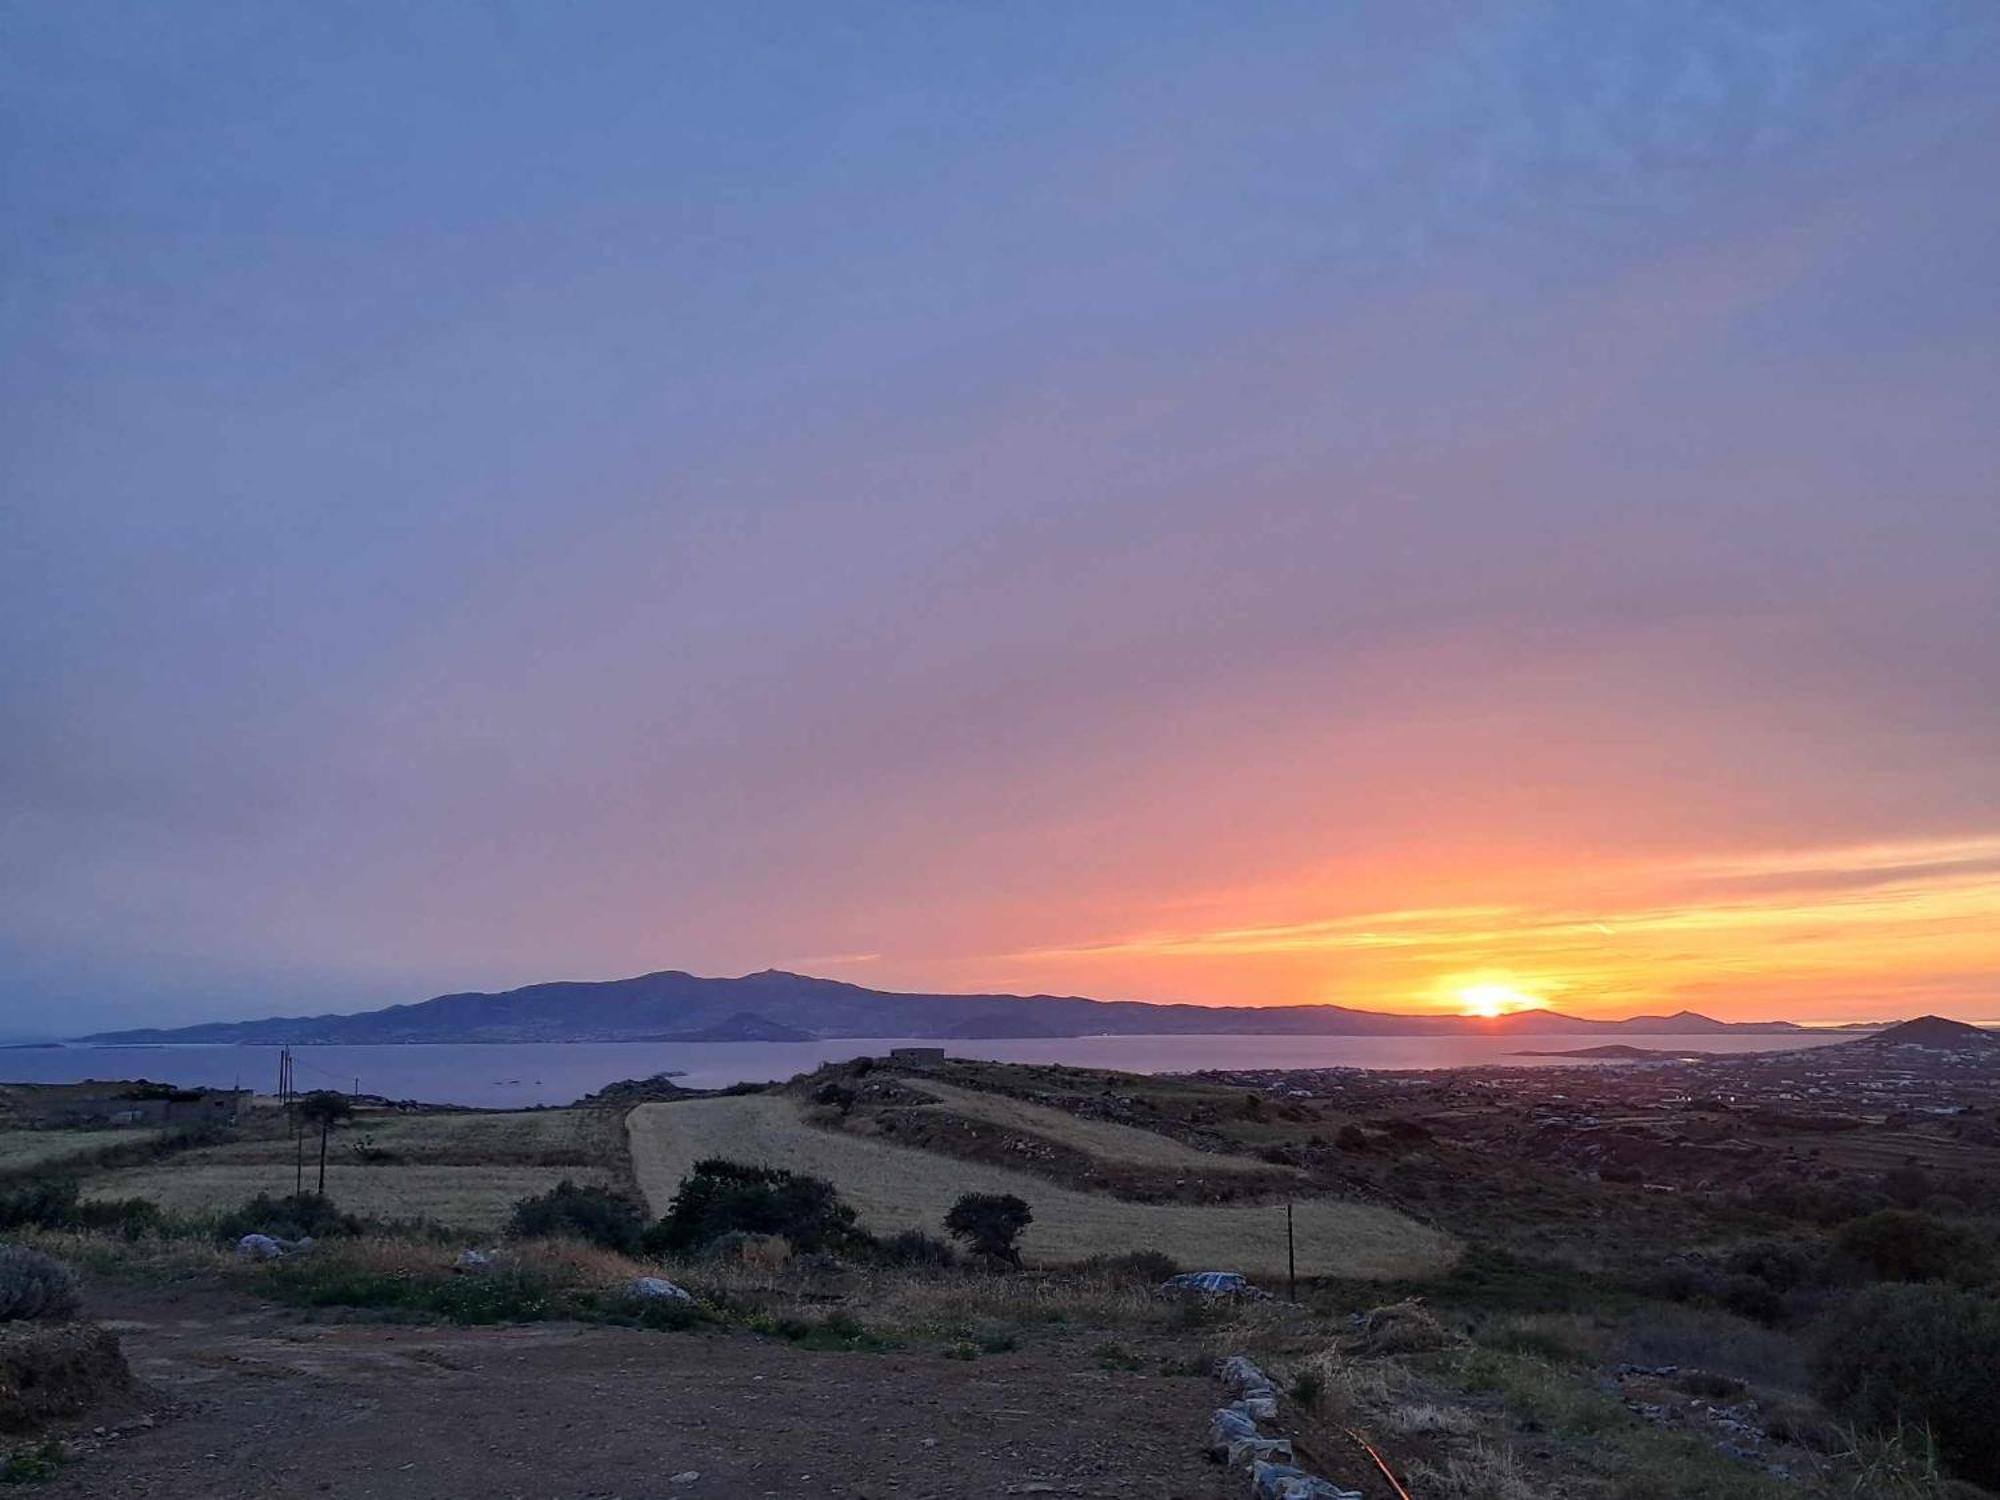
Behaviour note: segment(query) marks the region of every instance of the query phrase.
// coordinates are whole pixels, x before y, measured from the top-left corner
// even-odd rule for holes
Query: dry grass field
[[[343,1211],[382,1218],[427,1218],[468,1232],[487,1233],[501,1228],[516,1200],[548,1190],[561,1178],[602,1183],[608,1175],[595,1169],[497,1166],[353,1165],[329,1162],[326,1192]],[[203,1163],[189,1155],[147,1167],[117,1172],[91,1179],[84,1190],[87,1199],[145,1197],[176,1213],[211,1213],[232,1209],[262,1191],[281,1196],[294,1191],[294,1170],[286,1163]],[[309,1157],[304,1179],[308,1192],[316,1183],[316,1168]]]
[[[157,1130],[124,1128],[93,1130],[32,1130],[24,1129],[0,1131],[0,1174],[56,1168],[69,1161],[85,1159],[103,1148],[140,1144],[156,1139],[162,1133]]]
[[[547,1110],[515,1113],[362,1114],[338,1127],[333,1137],[329,1160],[352,1161],[357,1146],[364,1143],[405,1165],[603,1165],[606,1151],[621,1149],[614,1118],[592,1110]],[[206,1164],[292,1163],[295,1148],[290,1135],[273,1134],[192,1152],[186,1160]]]
[[[682,1177],[695,1161],[712,1155],[785,1167],[829,1178],[856,1208],[865,1226],[882,1233],[915,1226],[939,1234],[944,1213],[966,1191],[1017,1193],[1032,1205],[1035,1217],[1021,1241],[1027,1258],[1047,1264],[1144,1249],[1161,1250],[1189,1267],[1235,1269],[1267,1277],[1283,1274],[1286,1263],[1284,1207],[1141,1204],[1065,1189],[1033,1176],[814,1128],[803,1120],[797,1103],[779,1095],[753,1095],[638,1106],[627,1118],[634,1170],[654,1212],[663,1211]],[[1316,1198],[1296,1204],[1299,1273],[1310,1276],[1393,1277],[1425,1275],[1447,1266],[1457,1253],[1451,1239],[1387,1208]]]
[[[472,1233],[491,1233],[504,1223],[515,1200],[547,1190],[564,1177],[580,1182],[614,1183],[622,1145],[615,1119],[591,1110],[501,1114],[363,1115],[335,1131],[329,1151],[327,1193],[344,1211],[383,1218],[426,1218]],[[228,1211],[260,1192],[287,1195],[295,1188],[297,1147],[288,1135],[274,1133],[93,1176],[83,1185],[86,1198],[145,1197],[179,1214]],[[304,1180],[309,1190],[317,1180],[316,1138],[307,1139]],[[383,1158],[363,1160],[354,1148],[365,1143]]]
[[[954,1113],[1001,1127],[1059,1141],[1106,1162],[1204,1172],[1237,1172],[1270,1176],[1277,1169],[1256,1158],[1200,1150],[1155,1131],[1082,1117],[1057,1108],[983,1090],[969,1089],[927,1078],[903,1079],[911,1089],[933,1096]]]

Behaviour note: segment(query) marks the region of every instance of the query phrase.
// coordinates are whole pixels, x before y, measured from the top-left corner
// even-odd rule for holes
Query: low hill
[[[1876,1048],[1895,1046],[1914,1046],[1940,1050],[1989,1050],[2000,1052],[2000,1034],[1968,1023],[1934,1015],[1925,1015],[1890,1027],[1873,1035],[1842,1044],[1849,1047]]]
[[[1789,1022],[1727,1023],[1691,1013],[1602,1022],[1539,1009],[1496,1018],[1397,1015],[1330,1005],[1238,1007],[1095,1000],[1077,996],[898,993],[771,969],[730,979],[669,970],[617,981],[543,983],[498,993],[458,993],[368,1012],[101,1033],[79,1039],[99,1045],[176,1043],[355,1044],[474,1042],[675,1041],[716,1028],[731,1028],[735,1040],[854,1037],[934,1039],[1200,1034],[1315,1035],[1459,1035],[1695,1034],[1799,1030]]]

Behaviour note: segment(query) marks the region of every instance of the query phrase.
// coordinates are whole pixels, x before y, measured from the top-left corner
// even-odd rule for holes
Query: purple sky
[[[1967,3],[1397,4],[310,9],[0,4],[5,529],[0,536],[0,1034],[364,1006],[547,978],[792,966],[889,987],[1050,989],[1159,998],[1432,1006],[1477,981],[1603,1013],[1688,1003],[1723,1014],[2000,1013],[2000,7]]]

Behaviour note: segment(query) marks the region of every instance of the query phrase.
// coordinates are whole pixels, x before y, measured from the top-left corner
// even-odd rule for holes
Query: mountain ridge
[[[768,969],[728,979],[666,969],[621,980],[544,982],[498,992],[456,992],[370,1011],[100,1032],[74,1040],[101,1045],[182,1043],[351,1044],[685,1040],[718,1027],[776,1037],[796,1033],[812,1038],[895,1037],[935,1040],[1162,1034],[1312,1035],[1408,1035],[1701,1034],[1804,1031],[1792,1021],[1727,1023],[1684,1010],[1671,1015],[1599,1020],[1533,1009],[1495,1018],[1405,1015],[1332,1005],[1231,1007],[1050,995],[908,993],[870,989],[846,982]]]

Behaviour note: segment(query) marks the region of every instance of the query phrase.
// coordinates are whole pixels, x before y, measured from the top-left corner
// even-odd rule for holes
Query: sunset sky
[[[1596,1016],[1693,1007],[1726,1018],[2000,1017],[2000,12],[1988,0],[1309,4],[317,7],[0,4],[0,475],[0,1035],[353,1008],[561,977],[793,968],[877,986],[1450,1011],[1513,995]]]

